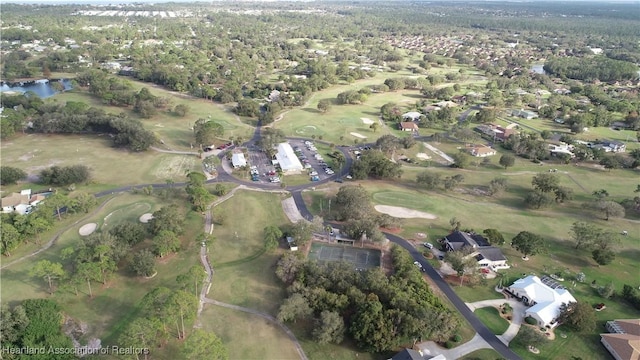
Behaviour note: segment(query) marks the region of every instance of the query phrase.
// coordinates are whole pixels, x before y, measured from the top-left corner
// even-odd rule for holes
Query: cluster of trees
[[[573,193],[571,189],[559,185],[560,181],[559,177],[552,173],[538,173],[532,180],[533,191],[529,192],[524,199],[526,205],[532,208],[537,209],[543,208],[549,206],[555,202],[560,203],[573,199]]]
[[[620,295],[624,299],[637,309],[640,309],[640,291],[639,291],[633,286],[626,284],[625,284]]]
[[[539,235],[526,231],[522,231],[513,238],[511,242],[511,246],[523,254],[523,258],[527,259],[530,255],[532,256],[546,251],[547,244],[544,238]]]
[[[192,172],[187,175],[188,182],[185,188],[188,195],[189,199],[193,206],[195,211],[202,212],[206,210],[207,206],[212,200],[213,196],[205,186],[206,178],[204,174],[197,172]]]
[[[560,315],[558,319],[558,323],[563,324],[580,333],[589,333],[594,331],[596,327],[596,317],[594,308],[589,303],[583,302],[574,302],[576,303],[563,304],[560,309]]]
[[[544,140],[538,138],[536,133],[526,133],[522,132],[519,134],[514,134],[512,135],[502,143],[502,147],[508,150],[511,150],[519,156],[536,161],[544,160],[549,158],[549,154],[548,146]]]
[[[194,124],[193,128],[195,139],[197,144],[201,146],[209,146],[213,145],[215,140],[221,138],[224,134],[224,127],[220,124],[213,120],[200,118]]]
[[[51,353],[48,357],[46,353],[42,354],[41,358],[52,358],[64,360],[69,359],[76,359],[76,356],[65,351],[74,347],[70,337],[65,334],[62,329],[63,315],[61,308],[55,301],[48,299],[27,299],[11,308],[4,302],[0,308],[0,318],[2,318],[2,331],[0,335],[0,341],[5,349],[41,349],[59,349],[57,353]],[[11,354],[7,354],[8,358],[12,358]]]
[[[586,56],[584,57],[556,57],[548,59],[544,66],[544,70],[556,76],[588,81],[598,80],[607,82],[612,81],[632,80],[637,78],[638,67],[634,64],[626,61],[616,60],[602,56]]]
[[[74,184],[80,184],[88,182],[91,178],[91,170],[85,165],[59,166],[55,165],[49,168],[41,170],[39,177],[39,181],[43,184],[59,186]]]
[[[0,185],[7,185],[16,184],[17,182],[26,178],[28,174],[24,170],[17,168],[9,166],[0,166]]]
[[[616,233],[602,229],[591,223],[578,221],[573,223],[570,232],[573,239],[576,243],[576,249],[586,249],[590,251],[593,259],[600,265],[606,265],[612,262],[615,258],[615,253],[614,251],[621,241],[617,233]]]
[[[22,215],[15,212],[11,213],[4,213],[0,215],[0,251],[3,255],[10,256],[13,250],[17,249],[21,245],[27,242],[39,244],[41,240],[41,234],[51,228],[54,224],[56,217],[60,220],[62,216],[63,209],[70,213],[86,213],[97,204],[96,198],[92,195],[85,193],[78,193],[72,198],[60,193],[56,193],[48,197],[38,205],[34,211],[26,215]]]
[[[366,101],[368,96],[371,92],[370,88],[363,88],[357,91],[351,90],[344,92],[338,94],[336,102],[340,105],[351,104],[360,104]]]
[[[351,171],[354,179],[365,179],[368,177],[373,177],[382,179],[389,178],[397,178],[401,176],[402,172],[401,165],[392,161],[382,152],[375,149],[366,150],[361,154],[360,159],[353,163]]]
[[[446,190],[451,190],[453,189],[464,181],[464,176],[460,174],[453,175],[442,178],[441,174],[429,171],[423,171],[416,176],[416,182],[425,188],[429,190],[433,190],[438,188],[441,186]]]
[[[287,285],[290,295],[281,306],[277,317],[281,321],[294,321],[298,319],[314,319],[315,325],[312,334],[315,340],[322,343],[340,343],[346,335],[351,337],[362,350],[370,352],[380,352],[393,350],[406,341],[417,341],[421,339],[435,339],[441,341],[452,335],[458,329],[459,321],[430,290],[410,256],[401,248],[394,246],[391,250],[394,272],[392,276],[386,276],[381,269],[372,269],[362,272],[355,271],[352,265],[347,263],[334,263],[323,265],[313,261],[307,261],[292,253],[285,254],[279,261],[276,268],[276,275]]]
[[[188,333],[187,329],[192,328],[192,324],[196,317],[198,306],[198,297],[191,293],[183,290],[175,290],[164,287],[158,287],[146,294],[140,302],[140,311],[138,316],[128,324],[118,339],[118,343],[122,346],[131,346],[144,349],[154,349],[163,348],[172,337],[181,340],[185,340],[179,352],[187,358],[207,358],[221,360],[228,360],[228,351],[222,342],[214,333],[196,329]]]
[[[108,133],[113,135],[113,142],[115,147],[125,147],[135,151],[143,151],[149,148],[156,140],[154,134],[144,128],[139,120],[129,118],[123,113],[116,115],[108,113],[101,109],[93,108],[84,103],[69,101],[64,104],[52,103],[46,103],[31,100],[36,95],[14,95],[12,96],[2,96],[3,106],[17,106],[17,110],[10,111],[10,120],[3,119],[3,129],[8,129],[11,134],[26,128],[31,131],[45,133]]]
[[[378,228],[385,227],[389,228],[399,226],[398,219],[384,214],[377,214],[374,210],[370,200],[370,196],[363,187],[353,185],[341,186],[332,203],[330,217],[336,220],[345,222],[343,226],[342,231],[352,238],[358,240],[366,238],[371,241],[382,241],[385,237]]]

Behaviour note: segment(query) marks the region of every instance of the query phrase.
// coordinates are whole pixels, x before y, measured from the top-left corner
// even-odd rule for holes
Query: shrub
[[[450,341],[446,341],[448,342],[445,342],[445,348],[450,349],[454,347],[455,347],[455,346],[454,342]]]
[[[461,341],[462,339],[461,335],[457,334],[455,334],[452,339],[456,343]]]
[[[533,317],[529,316],[528,316],[524,319],[527,324],[532,325],[536,325],[537,323],[537,322]]]

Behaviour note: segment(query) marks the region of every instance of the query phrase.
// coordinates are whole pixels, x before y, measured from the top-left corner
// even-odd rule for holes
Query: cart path
[[[89,213],[83,217],[68,225],[55,233],[55,235],[46,243],[41,247],[35,251],[27,255],[25,255],[0,266],[0,269],[4,269],[9,267],[28,258],[32,257],[52,247],[56,242],[61,235],[72,227],[76,225],[81,222],[85,221],[89,218],[93,216],[103,208],[116,197],[112,197],[101,204],[94,209]]]

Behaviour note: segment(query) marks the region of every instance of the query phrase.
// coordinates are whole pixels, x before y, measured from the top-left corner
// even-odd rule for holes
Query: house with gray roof
[[[469,256],[473,256],[477,261],[478,267],[489,268],[493,270],[506,269],[510,267],[507,263],[507,259],[499,248],[490,245],[487,239],[478,234],[464,232],[456,230],[444,238],[444,242],[445,246],[448,251],[457,251],[465,248],[469,248],[473,249]]]

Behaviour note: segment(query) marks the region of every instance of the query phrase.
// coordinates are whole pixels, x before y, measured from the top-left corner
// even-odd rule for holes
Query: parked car
[[[311,176],[310,180],[316,182],[314,181],[318,181],[321,179],[317,176]]]
[[[312,176],[316,176],[319,174],[315,171],[313,171],[308,175]]]
[[[433,249],[433,245],[430,243],[426,242],[422,244],[424,245],[423,246],[429,249]]]

